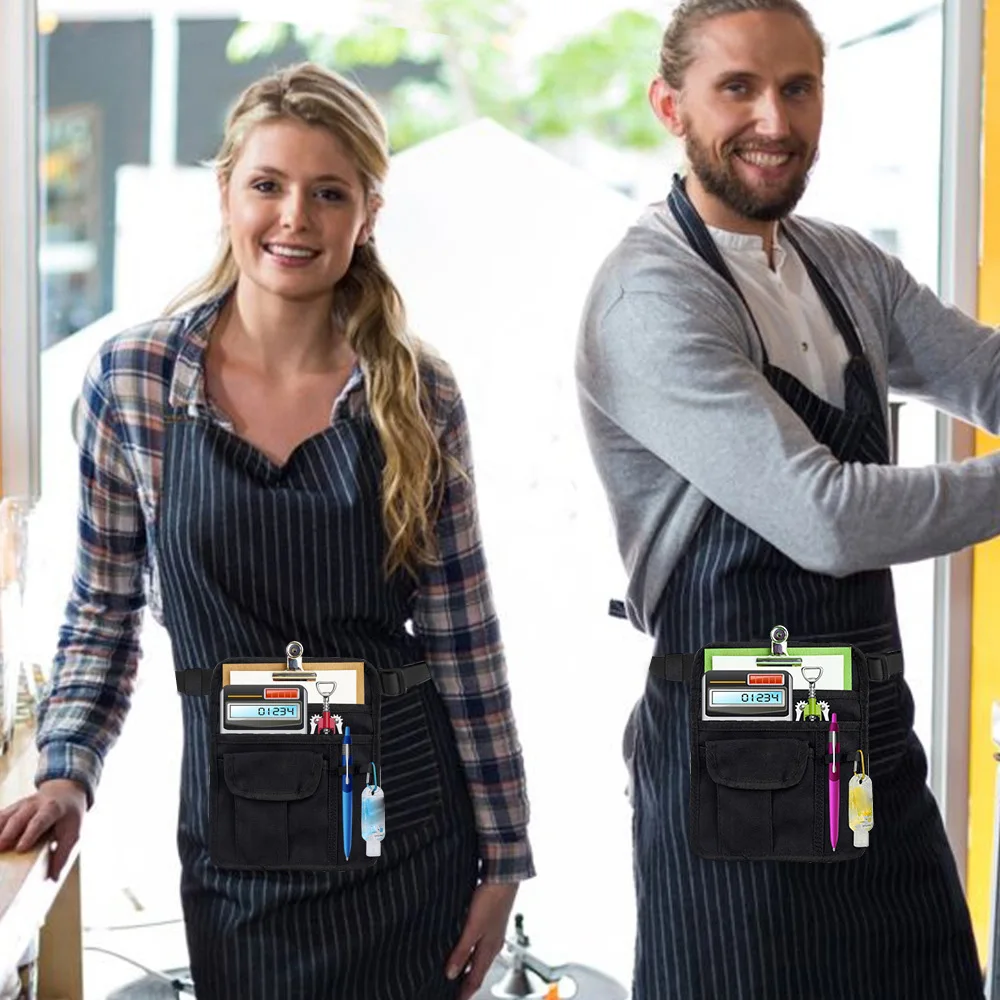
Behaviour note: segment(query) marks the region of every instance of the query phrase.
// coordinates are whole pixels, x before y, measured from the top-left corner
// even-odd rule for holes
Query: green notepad
[[[851,647],[788,647],[788,656],[802,658],[802,666],[819,666],[823,668],[823,673],[816,685],[817,690],[841,690],[848,691],[852,689]],[[769,647],[742,648],[706,648],[704,656],[706,671],[713,669],[730,669],[767,670],[766,666],[757,668],[756,657],[771,657],[771,652]],[[792,674],[794,690],[808,690],[810,684],[802,678],[800,666],[781,666]]]

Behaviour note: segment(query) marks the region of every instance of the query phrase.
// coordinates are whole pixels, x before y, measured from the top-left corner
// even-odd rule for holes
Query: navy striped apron
[[[935,800],[926,786],[926,754],[912,730],[914,702],[902,677],[871,686],[870,771],[874,788],[875,824],[869,849],[859,860],[831,864],[708,861],[695,856],[688,846],[689,768],[688,685],[650,677],[629,722],[634,788],[633,830],[638,923],[633,1000],[899,1000],[970,1000],[984,996],[968,911]],[[802,569],[743,523],[712,504],[669,580],[656,615],[656,653],[692,652],[718,641],[762,645],[774,624],[788,626],[792,645],[852,643],[867,652],[889,652],[901,648],[890,569],[864,572],[840,579]],[[834,407],[763,357],[766,380],[840,462],[890,463],[890,447],[877,387],[852,320],[830,285],[786,232],[851,353],[844,372],[845,408]],[[693,248],[744,297],[678,180],[667,202]]]
[[[380,860],[370,869],[342,873],[226,871],[213,866],[208,854],[210,729],[218,724],[217,711],[205,697],[183,697],[184,744],[178,838],[182,869],[182,898],[192,973],[199,1000],[435,1000],[457,996],[457,985],[444,980],[445,961],[460,936],[477,875],[477,841],[470,801],[446,712],[433,684],[423,684],[406,695],[383,700],[383,780],[388,830]],[[385,544],[380,505],[381,449],[370,416],[337,416],[329,428],[301,443],[282,467],[207,416],[168,407],[161,509],[156,541],[161,574],[165,622],[172,641],[176,669],[211,668],[221,659],[246,656],[283,658],[287,642],[300,639],[307,655],[362,657],[383,669],[422,659],[421,645],[406,629],[415,593],[412,580],[400,572],[387,581],[382,569]]]

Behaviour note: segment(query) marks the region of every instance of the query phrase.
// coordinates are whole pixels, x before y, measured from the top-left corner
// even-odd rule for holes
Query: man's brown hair
[[[663,36],[660,57],[660,74],[670,86],[678,89],[682,87],[685,74],[695,57],[693,39],[698,28],[708,21],[721,16],[750,12],[777,12],[793,15],[802,21],[816,42],[822,60],[825,54],[825,44],[813,21],[812,16],[799,0],[683,0],[677,7]]]

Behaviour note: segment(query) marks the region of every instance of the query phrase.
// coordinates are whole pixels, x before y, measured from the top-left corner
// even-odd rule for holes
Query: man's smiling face
[[[712,18],[696,29],[693,60],[685,73],[682,89],[673,92],[671,130],[684,140],[693,175],[707,194],[741,218],[762,221],[778,220],[792,211],[806,189],[809,172],[817,156],[823,113],[822,52],[804,22],[793,15],[775,12],[751,12]]]

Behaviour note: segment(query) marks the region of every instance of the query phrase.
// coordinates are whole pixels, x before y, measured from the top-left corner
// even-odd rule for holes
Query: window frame
[[[975,317],[979,311],[978,288],[983,172],[982,154],[983,110],[982,76],[984,44],[984,0],[943,0],[943,88],[941,114],[939,293],[941,298]],[[937,799],[963,887],[966,883],[968,855],[972,654],[972,552],[971,548],[935,561],[932,739],[929,767],[930,786]],[[975,455],[975,435],[972,427],[938,412],[936,419],[936,461],[958,461]]]
[[[37,498],[40,491],[40,355],[38,250],[39,246],[38,119],[40,104],[37,74],[37,14],[34,0],[15,0],[0,7],[0,92],[5,96],[0,105],[0,177],[5,178],[0,194],[0,472],[3,494]]]

